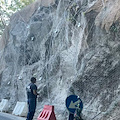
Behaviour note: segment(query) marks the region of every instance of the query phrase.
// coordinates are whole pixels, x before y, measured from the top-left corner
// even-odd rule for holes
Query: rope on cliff
[[[105,5],[104,0],[102,0],[103,7],[105,7]]]
[[[94,116],[91,120],[93,120],[101,114],[103,112],[99,112],[98,114]]]

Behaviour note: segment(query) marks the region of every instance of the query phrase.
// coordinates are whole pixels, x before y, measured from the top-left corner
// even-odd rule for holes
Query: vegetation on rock
[[[10,16],[17,11],[21,10],[22,8],[26,6],[35,1],[36,0],[1,0],[0,3],[0,36],[1,36],[6,26],[9,24]]]

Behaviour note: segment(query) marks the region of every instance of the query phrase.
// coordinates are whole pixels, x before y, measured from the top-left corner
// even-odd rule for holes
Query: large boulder
[[[68,112],[65,105],[65,101],[68,95],[75,94],[79,96],[82,99],[84,107],[83,108],[82,115],[83,119],[89,120],[91,119],[98,120],[107,120],[114,119],[119,120],[120,116],[118,111],[119,109],[120,97],[120,77],[119,73],[120,59],[120,41],[119,43],[120,35],[119,10],[118,0],[114,0],[114,5],[112,0],[68,0],[38,0],[12,16],[8,28],[6,28],[5,32],[1,40],[1,44],[0,48],[1,52],[0,71],[0,88],[1,92],[0,99],[5,98],[9,99],[9,111],[12,111],[17,101],[27,101],[26,94],[26,85],[30,82],[30,78],[34,75],[37,79],[38,93],[39,91],[40,95],[38,99],[38,104],[35,116],[35,119],[42,110],[44,105],[47,104],[54,105],[55,107],[56,118],[59,120],[66,120],[68,117]]]

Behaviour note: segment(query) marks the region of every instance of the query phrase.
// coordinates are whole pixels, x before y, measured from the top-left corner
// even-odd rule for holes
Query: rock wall
[[[55,111],[57,120],[67,120],[68,114],[65,104],[66,97],[71,94],[76,94],[82,99],[84,106],[82,113],[83,120],[114,120],[112,119],[119,120],[120,116],[119,114],[120,98],[120,74],[119,76],[120,55],[119,46],[120,48],[119,35],[120,31],[119,18],[120,16],[118,11],[119,9],[118,0],[56,0],[57,1],[51,0],[39,0],[11,16],[11,20],[8,28],[6,29],[2,40],[4,44],[4,47],[0,47],[1,49],[0,58],[1,56],[0,69],[0,88],[1,92],[0,99],[5,98],[9,99],[9,112],[12,111],[17,101],[26,101],[26,92],[25,90],[26,86],[29,82],[31,77],[34,76],[37,78],[37,82],[38,90],[40,94],[38,101],[37,109],[35,117],[39,114],[45,104],[55,105]]]

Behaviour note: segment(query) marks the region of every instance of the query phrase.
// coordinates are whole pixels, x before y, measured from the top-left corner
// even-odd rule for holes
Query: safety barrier
[[[55,114],[54,111],[54,106],[46,105],[45,105],[42,112],[40,114],[37,119],[38,120],[56,120]]]
[[[0,104],[0,111],[2,112],[4,112],[2,111],[7,112],[8,108],[8,100],[6,99],[2,99],[1,103]]]
[[[17,102],[17,103],[12,113],[13,114],[19,116],[27,116],[28,109],[27,104],[26,102]]]

